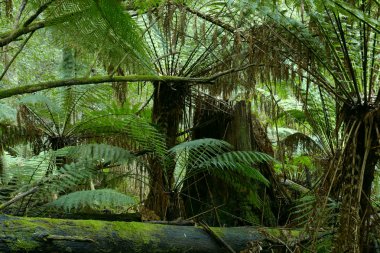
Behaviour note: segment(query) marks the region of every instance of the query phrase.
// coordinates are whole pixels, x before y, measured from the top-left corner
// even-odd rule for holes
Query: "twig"
[[[50,4],[56,0],[49,0],[51,1],[47,2],[39,7],[39,9],[31,16],[27,19],[23,25],[23,27],[26,27],[34,21],[43,11],[47,9]]]
[[[158,220],[156,221],[144,221],[145,223],[160,224],[169,225],[186,226],[191,226],[195,225],[195,222],[191,220],[185,219],[187,220],[180,219],[176,219],[178,220],[168,221],[162,221]]]
[[[23,0],[20,6],[19,12],[16,18],[14,28],[17,28],[19,24],[23,11],[24,11],[28,0]]]
[[[23,193],[21,193],[16,196],[10,200],[0,205],[0,210],[1,210],[12,204],[25,197],[38,191],[40,187],[36,186]]]
[[[24,41],[16,53],[11,60],[5,67],[2,74],[1,73],[0,80],[2,80],[5,75],[12,64],[20,53],[24,48],[27,43],[34,33],[36,31],[33,31],[33,33],[32,31]]]
[[[153,95],[151,95],[147,101],[141,106],[135,114],[135,115],[139,115],[142,111],[149,103],[152,99],[153,97]]]
[[[216,209],[220,208],[221,207],[225,205],[223,204],[220,205],[216,207],[213,207],[210,209],[200,213],[189,218],[188,219],[188,220],[192,220],[200,216],[213,211]]]
[[[235,253],[237,252],[220,237],[215,233],[214,233],[208,225],[203,221],[198,221],[199,225],[203,228],[206,233],[210,235],[211,239],[212,238],[220,244],[224,246],[230,253]]]

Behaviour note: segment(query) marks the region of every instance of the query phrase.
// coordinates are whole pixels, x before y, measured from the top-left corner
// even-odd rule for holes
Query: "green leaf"
[[[97,190],[79,191],[68,194],[60,197],[56,200],[49,204],[62,209],[69,212],[73,210],[77,211],[83,209],[121,209],[136,204],[136,200],[132,197],[118,192],[110,189],[99,189]]]

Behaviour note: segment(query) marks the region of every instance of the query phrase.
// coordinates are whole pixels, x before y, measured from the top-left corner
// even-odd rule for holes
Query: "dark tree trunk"
[[[160,82],[154,82],[153,107],[152,122],[156,124],[166,137],[166,145],[168,149],[176,145],[177,134],[181,123],[185,106],[185,100],[189,90],[188,86],[185,84],[175,84]],[[150,181],[150,192],[146,201],[146,207],[151,210],[152,210],[162,219],[166,219],[170,220],[175,218],[173,212],[170,207],[173,207],[171,197],[173,196],[170,194],[173,181],[173,176],[174,168],[163,168],[163,163],[156,158],[152,158],[150,162],[151,166],[149,171]]]
[[[337,238],[335,244],[335,252],[371,252],[368,248],[370,241],[369,235],[371,227],[370,217],[373,215],[373,208],[371,204],[371,191],[376,165],[379,161],[378,148],[378,143],[379,137],[377,131],[379,120],[377,116],[369,111],[370,108],[359,107],[352,111],[348,110],[345,118],[347,142],[341,158],[342,162],[338,167],[342,169],[337,174],[337,182],[333,191],[340,193],[341,204],[339,218],[339,226]]]
[[[294,244],[298,239],[299,231],[282,231],[278,229],[272,229],[249,227],[221,228],[210,228],[211,234],[206,232],[199,226],[179,226],[132,222],[115,222],[88,220],[69,220],[37,218],[14,217],[2,215],[0,219],[0,252],[69,252],[73,253],[122,252],[136,253],[141,252],[228,252],[225,246],[220,244],[212,235],[216,235],[238,253],[249,245],[252,247],[261,245],[265,250],[259,252],[270,252],[274,249],[285,249],[284,245],[277,245],[281,241]]]
[[[207,217],[209,223],[215,225],[221,225],[226,224],[231,225],[246,224],[246,221],[271,225],[275,225],[277,221],[278,206],[276,202],[276,195],[279,184],[271,166],[263,164],[258,167],[271,183],[271,187],[268,189],[256,182],[250,182],[250,186],[243,187],[239,190],[228,185],[222,180],[217,177],[206,174],[198,175],[187,181],[184,185],[185,194],[193,197],[185,199],[186,212],[188,217],[194,216],[204,212],[203,218]],[[194,118],[195,129],[193,132],[193,139],[210,138],[223,139],[234,145],[237,150],[255,150],[267,153],[273,156],[273,151],[269,140],[264,130],[256,119],[252,117],[250,110],[250,104],[247,104],[243,101],[239,102],[232,108],[223,102],[212,100],[207,101],[198,101]],[[251,200],[252,194],[252,190],[258,192],[264,203],[263,207],[259,210],[253,206]],[[233,215],[229,215],[223,212],[218,212],[217,207],[219,206]]]

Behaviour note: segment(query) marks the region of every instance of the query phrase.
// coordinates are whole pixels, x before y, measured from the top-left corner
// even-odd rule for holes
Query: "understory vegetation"
[[[277,240],[282,252],[380,252],[380,48],[379,43],[380,21],[380,3],[374,0],[347,1],[335,0],[281,0],[277,1],[241,0],[7,0],[0,3],[0,213],[14,216],[122,220],[181,223],[187,222],[207,228],[245,226],[284,228],[297,231],[296,242]],[[250,245],[244,252],[270,252],[270,249]]]

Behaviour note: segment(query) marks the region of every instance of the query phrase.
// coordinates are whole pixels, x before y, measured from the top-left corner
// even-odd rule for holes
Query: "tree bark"
[[[169,149],[177,144],[177,135],[183,116],[185,108],[185,102],[186,98],[189,94],[189,85],[178,83],[154,82],[153,106],[152,119],[153,123],[157,125],[165,136],[166,146]],[[165,165],[156,157],[151,159],[149,172],[150,182],[150,191],[144,206],[156,213],[162,220],[171,220],[179,217],[179,214],[172,208],[174,204],[171,193],[173,181],[174,166],[170,168],[171,165]]]
[[[29,218],[0,215],[0,252],[69,252],[73,253],[121,252],[227,252],[226,247],[220,244],[201,227],[191,226],[185,226],[163,225],[133,222],[116,222],[85,220],[68,220],[41,218]],[[211,228],[211,232],[237,252],[245,249],[248,243],[252,245],[260,243],[264,248],[270,244],[272,248],[281,241],[286,242],[290,245],[289,238],[294,238],[293,245],[297,240],[300,231],[291,231],[287,230],[247,227],[235,227],[231,228]]]
[[[227,184],[221,179],[213,175],[202,173],[184,184],[185,193],[193,198],[185,198],[186,213],[188,217],[195,216],[201,213],[208,212],[201,217],[207,220],[210,224],[217,225],[225,224],[232,225],[239,225],[246,224],[247,221],[272,226],[285,221],[277,221],[277,215],[281,207],[278,202],[278,196],[283,197],[283,190],[271,166],[263,163],[257,165],[260,171],[271,183],[271,187],[265,187],[255,182],[244,182],[249,187],[242,187],[238,189]],[[273,156],[273,150],[270,142],[263,128],[258,120],[251,115],[250,104],[243,101],[237,102],[233,107],[225,104],[225,102],[209,99],[209,101],[197,100],[197,106],[194,117],[196,127],[193,132],[192,139],[209,138],[224,139],[231,144],[238,150],[250,151],[254,150],[266,153]],[[260,210],[251,202],[252,195],[257,192],[262,197],[263,205]],[[222,206],[223,211],[227,210],[234,215],[228,215],[224,212],[219,212],[217,206]],[[284,220],[288,217],[284,215]]]
[[[372,226],[371,218],[374,210],[371,203],[372,185],[377,164],[380,158],[378,152],[378,127],[379,117],[375,114],[370,112],[370,108],[362,107],[360,112],[347,110],[345,120],[348,139],[341,158],[340,170],[337,178],[338,182],[333,190],[340,194],[341,201],[339,217],[339,227],[335,243],[334,252],[372,252],[368,248]],[[354,129],[356,131],[349,134],[350,129]]]

